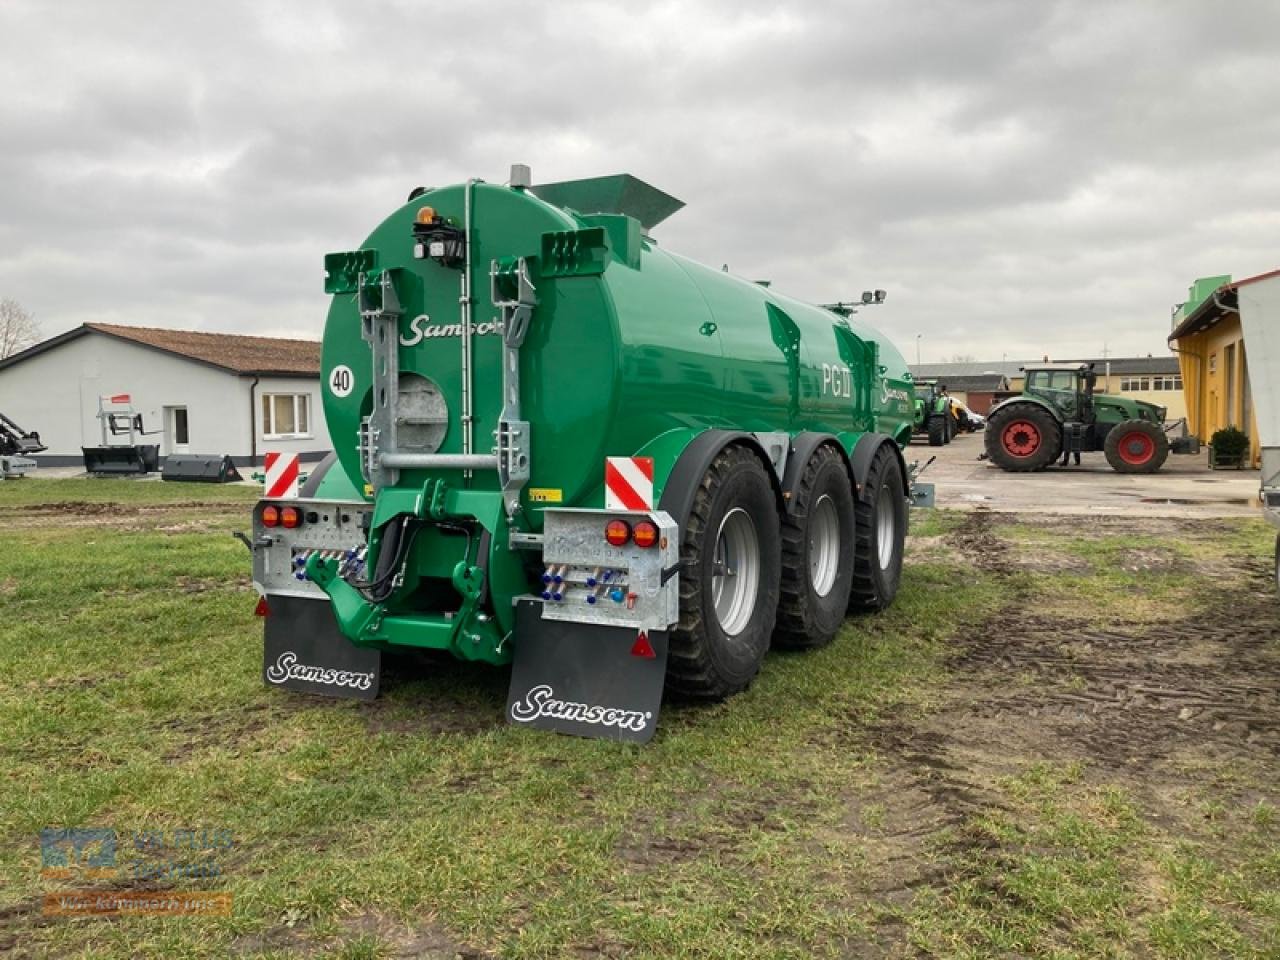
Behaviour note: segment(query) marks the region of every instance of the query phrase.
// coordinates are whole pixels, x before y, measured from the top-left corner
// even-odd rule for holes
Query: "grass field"
[[[900,600],[887,614],[852,620],[834,646],[814,654],[774,654],[749,692],[719,706],[666,705],[656,740],[643,748],[534,733],[504,725],[505,672],[448,662],[403,671],[372,705],[307,698],[264,689],[247,551],[229,533],[246,527],[252,489],[123,481],[26,480],[0,486],[0,783],[0,953],[61,956],[634,957],[1056,956],[1280,957],[1280,607],[1267,585],[1272,532],[1259,521],[1094,521],[937,512],[916,519]],[[81,888],[229,891],[230,917],[47,917],[46,893]],[[115,875],[42,876],[42,828],[111,827],[119,839]],[[216,868],[216,877],[133,879],[157,866]]]

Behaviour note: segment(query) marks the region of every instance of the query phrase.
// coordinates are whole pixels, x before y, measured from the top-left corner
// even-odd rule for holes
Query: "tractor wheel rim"
[[[712,582],[712,595],[717,619],[724,633],[731,636],[741,633],[751,619],[755,609],[760,569],[760,551],[758,535],[750,515],[743,508],[734,508],[725,515],[718,532],[713,560],[715,573]]]
[[[1041,445],[1041,432],[1035,424],[1026,420],[1016,420],[1007,426],[1002,433],[1002,442],[1007,452],[1014,456],[1025,457],[1032,455]]]
[[[876,538],[877,557],[881,571],[890,569],[894,558],[896,542],[896,517],[894,500],[895,494],[887,484],[881,487],[877,496],[876,509]]]
[[[1131,465],[1143,465],[1150,461],[1154,453],[1155,447],[1154,441],[1146,434],[1140,431],[1131,431],[1122,437],[1117,449],[1122,460]]]
[[[830,591],[837,577],[839,562],[840,538],[838,515],[834,502],[828,495],[822,495],[814,506],[809,521],[809,570],[812,589],[819,596],[825,597]]]

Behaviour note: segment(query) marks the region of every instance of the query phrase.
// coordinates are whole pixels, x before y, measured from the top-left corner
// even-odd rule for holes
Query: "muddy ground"
[[[914,560],[946,558],[993,572],[1008,584],[1009,605],[1000,615],[951,639],[950,680],[927,709],[907,711],[873,728],[872,739],[885,766],[877,791],[859,796],[859,804],[884,808],[883,846],[872,862],[879,897],[904,907],[921,886],[945,887],[981,859],[998,874],[1002,852],[988,834],[966,835],[974,817],[1001,810],[1008,796],[993,786],[1035,763],[1078,766],[1087,780],[1119,786],[1132,797],[1158,843],[1174,844],[1212,834],[1215,804],[1273,807],[1280,802],[1280,613],[1270,565],[1262,558],[1188,560],[1167,549],[1138,547],[1108,561],[1133,574],[1182,568],[1203,580],[1206,607],[1196,612],[1163,611],[1160,616],[1098,617],[1085,597],[1076,609],[1042,610],[1021,575],[1087,572],[1078,550],[1071,553],[1003,537],[1000,530],[1015,523],[1051,537],[1088,541],[1091,529],[1107,537],[1166,538],[1175,531],[1183,543],[1221,539],[1228,521],[1097,518],[1083,528],[1077,518],[976,511],[948,534],[921,541]]]

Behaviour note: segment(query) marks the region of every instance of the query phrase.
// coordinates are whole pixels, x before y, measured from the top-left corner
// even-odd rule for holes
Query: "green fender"
[[[1063,424],[1063,419],[1059,412],[1048,402],[1036,396],[1023,394],[1005,400],[990,409],[987,415],[988,423],[1003,411],[1015,405],[1024,404],[1037,406],[1049,412],[1059,424]]]

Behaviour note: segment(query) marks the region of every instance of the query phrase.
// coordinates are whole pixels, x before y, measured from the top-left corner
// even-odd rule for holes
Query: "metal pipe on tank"
[[[462,419],[462,447],[464,456],[473,453],[473,430],[472,323],[472,224],[474,185],[477,181],[473,178],[467,181],[464,192],[464,267],[460,300],[462,320],[461,353]],[[469,470],[466,475],[469,480],[471,475]]]
[[[404,469],[463,469],[469,472],[474,469],[496,469],[498,465],[498,457],[492,454],[416,454],[399,452],[382,454],[379,458],[380,465],[385,468]]]

